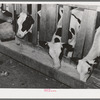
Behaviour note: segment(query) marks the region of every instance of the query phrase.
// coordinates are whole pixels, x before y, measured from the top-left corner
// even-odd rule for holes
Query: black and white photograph
[[[96,3],[92,3],[70,2],[61,3],[59,2],[45,2],[47,3],[39,2],[11,2],[0,2],[0,89],[37,89],[43,89],[43,92],[52,93],[56,93],[58,89],[70,90],[71,89],[99,89],[100,87],[100,30],[100,2]]]

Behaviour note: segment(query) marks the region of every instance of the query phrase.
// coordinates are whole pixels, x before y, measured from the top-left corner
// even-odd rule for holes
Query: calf
[[[1,23],[0,26],[0,40],[2,41],[6,41],[10,40],[15,39],[15,32],[13,30],[13,25],[12,24],[8,22],[3,22],[5,23]]]
[[[57,29],[54,34],[51,40],[51,42],[47,42],[47,43],[45,41],[44,43],[46,43],[46,46],[47,44],[49,48],[49,53],[53,60],[54,64],[54,68],[58,69],[59,68],[61,67],[61,60],[63,55],[63,51],[65,47],[66,48],[68,53],[70,51],[71,53],[74,49],[75,42],[74,45],[72,44],[74,39],[74,43],[76,39],[75,37],[76,35],[74,34],[77,34],[79,26],[80,26],[81,20],[78,19],[80,18],[78,18],[73,14],[71,16],[71,21],[70,25],[71,29],[70,27],[68,35],[69,37],[68,38],[69,40],[67,44],[66,43],[62,43],[61,41],[62,31],[62,25],[63,11],[62,7],[61,6],[59,13],[60,18],[59,19],[57,26]],[[41,16],[41,12],[39,10],[38,14]],[[45,45],[43,45],[43,42],[41,43],[39,44],[42,44],[42,46],[45,46]],[[73,10],[73,13],[76,13],[79,11],[74,12]],[[82,15],[81,13],[80,15]],[[79,15],[78,17],[80,17]]]
[[[73,49],[75,46],[76,42],[76,38],[77,34],[79,31],[82,18],[83,14],[83,11],[85,10],[78,8],[74,8],[76,9],[72,9],[71,12],[70,24],[69,28],[68,39],[68,44],[72,45]],[[62,28],[62,24],[63,14],[63,9],[64,8],[60,7],[59,12],[59,20],[57,26],[57,28]],[[69,51],[67,55],[68,57],[72,57],[73,51]],[[55,35],[54,33],[53,38],[57,36]],[[61,35],[59,38],[61,42]]]
[[[49,49],[49,53],[51,57],[52,58],[54,63],[54,67],[55,69],[59,69],[61,66],[61,62],[63,55],[63,51],[66,47],[67,51],[73,51],[73,50],[72,46],[67,43],[62,43],[61,40],[62,28],[58,28],[56,32],[54,34],[52,38],[51,42],[47,42],[46,45],[48,45]]]
[[[1,7],[0,12],[0,40],[2,41],[6,41],[10,40],[15,39],[15,33],[13,29],[12,20],[12,15],[9,11],[5,10],[4,11]]]
[[[86,81],[90,75],[93,69],[93,65],[97,64],[95,60],[96,58],[100,56],[100,27],[98,28],[97,28],[94,39],[92,46],[89,52],[86,56],[87,57],[82,58],[84,59],[79,60],[77,67],[77,71],[79,72],[80,76],[80,80],[84,81],[85,83]]]
[[[17,20],[18,29],[16,35],[16,40],[17,40],[16,43],[19,44],[21,43],[18,41],[18,39],[19,38],[23,39],[21,38],[24,38],[25,35],[29,33],[32,33],[32,29],[34,22],[34,20],[31,15],[29,15],[23,12],[22,11],[19,15],[19,18]],[[17,37],[18,37],[18,38],[17,38]]]

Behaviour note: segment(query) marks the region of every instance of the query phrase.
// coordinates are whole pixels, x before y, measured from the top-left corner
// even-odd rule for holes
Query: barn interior
[[[87,55],[92,46],[96,29],[100,26],[100,15],[99,6],[95,6],[91,5],[89,6],[85,5],[63,4],[1,4],[0,6],[1,10],[5,10],[9,11],[12,15],[7,14],[7,18],[5,13],[3,16],[1,12],[0,19],[0,20],[4,20],[8,21],[8,17],[9,18],[13,21],[9,23],[14,23],[14,31],[16,35],[17,30],[16,19],[17,21],[16,15],[21,14],[19,13],[24,12],[31,15],[34,20],[34,23],[32,29],[32,34],[30,34],[26,35],[23,39],[20,39],[21,45],[17,45],[14,38],[10,40],[1,41],[0,44],[0,53],[24,65],[41,73],[62,83],[62,87],[58,86],[54,86],[53,88],[70,88],[68,87],[75,88],[100,88],[100,77],[99,75],[100,71],[99,62],[98,64],[93,70],[93,71],[86,82],[84,82],[80,80],[80,76],[76,68],[78,59],[81,59]],[[82,9],[83,13],[80,25],[80,29],[77,36],[76,37],[76,42],[72,56],[73,57],[67,57],[66,52],[64,49],[63,56],[61,63],[61,68],[59,69],[54,69],[53,67],[53,63],[52,59],[48,53],[48,48],[44,48],[44,41],[49,42],[52,40],[53,35],[57,29],[57,26],[60,19],[60,15],[59,14],[60,8],[63,8],[63,15],[61,23],[62,29],[62,31],[61,42],[66,43],[68,43],[68,35],[70,23],[71,16],[71,12],[72,10],[77,8]],[[36,87],[39,88],[45,88],[42,86],[40,87]],[[15,85],[11,86],[14,87],[14,86]],[[40,13],[41,10],[41,15]]]

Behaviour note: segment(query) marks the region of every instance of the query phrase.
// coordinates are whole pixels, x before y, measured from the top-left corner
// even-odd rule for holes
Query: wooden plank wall
[[[55,4],[52,5],[52,4],[48,5],[47,6],[47,10],[46,15],[47,13],[46,17],[47,15],[46,26],[47,31],[45,32],[47,32],[46,41],[51,41],[53,35],[56,29],[57,17],[57,5]]]
[[[83,14],[83,16],[81,24],[79,34],[78,32],[76,43],[74,52],[73,57],[76,57],[81,58],[87,54],[91,47],[93,39],[95,27],[96,22],[97,12],[92,10],[85,10]]]
[[[14,20],[14,16],[15,4],[10,4],[8,5],[9,9],[10,10],[8,11],[12,13],[12,20]]]
[[[37,44],[38,41],[37,40],[38,36],[37,38],[38,35],[37,30],[37,4],[32,4],[32,16],[34,20],[34,23],[32,33],[32,42],[33,44]]]
[[[21,12],[23,12],[27,14],[28,13],[27,8],[27,4],[21,4],[20,8],[21,6]],[[24,40],[28,41],[28,36],[27,34],[24,38]]]
[[[6,10],[6,4],[3,4],[3,9]]]
[[[44,41],[51,41],[53,35],[56,29],[57,17],[57,5],[55,4],[43,4],[41,10],[40,26],[40,31],[39,40]]]
[[[88,15],[88,17],[86,27],[86,33],[85,42],[83,50],[83,57],[86,56],[92,45],[95,33],[96,20],[97,16],[97,11],[90,10],[86,10],[86,11]]]
[[[40,23],[40,27],[39,40],[41,41],[45,41],[46,39],[45,40],[46,34],[46,4],[42,4],[41,7],[41,14]]]
[[[63,42],[67,43],[68,41],[68,32],[70,23],[71,11],[70,13],[71,7],[67,6],[63,6],[64,11],[63,14],[62,27],[62,42]]]
[[[76,44],[74,52],[73,57],[76,57],[81,58],[87,54],[91,47],[93,40],[95,27],[97,15],[97,12],[93,10],[91,10],[85,9],[82,20],[81,25],[81,27],[79,33],[77,37]],[[39,36],[39,40],[42,41],[51,41],[53,35],[56,29],[58,18],[58,5],[54,4],[42,4],[41,9],[40,27]],[[62,42],[67,42],[68,40],[68,31],[70,22],[71,12],[70,14],[71,7],[67,5],[63,5],[64,10],[63,14],[62,27]],[[32,41],[30,41],[34,44],[37,44],[37,33],[38,35],[37,30],[37,4],[33,4],[32,7],[32,16],[35,21],[34,26],[33,24]],[[18,14],[22,11],[27,13],[27,4],[16,4],[16,13]],[[12,13],[13,13],[13,10],[11,10],[15,7],[10,5],[9,4],[9,8]],[[25,40],[28,40],[28,38],[27,36]],[[5,4],[4,7],[5,9]]]
[[[21,7],[22,10],[21,11],[25,13],[27,13],[27,4],[23,4],[21,5],[22,9]]]
[[[21,11],[21,4],[16,4],[16,14],[19,14]]]

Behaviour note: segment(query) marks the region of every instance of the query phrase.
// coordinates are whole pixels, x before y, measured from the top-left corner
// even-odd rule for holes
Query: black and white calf
[[[1,23],[0,26],[0,40],[2,41],[6,41],[10,40],[15,39],[15,33],[13,29],[13,25],[12,24],[8,22],[3,22],[5,23]]]
[[[29,33],[32,33],[32,29],[34,22],[34,20],[31,15],[29,15],[23,12],[22,11],[19,15],[19,16],[17,20],[18,30],[17,28],[16,38],[17,42],[15,43],[20,44],[20,41],[19,43],[18,38],[22,39],[22,37],[23,39],[25,35]]]
[[[68,44],[72,45],[73,49],[75,47],[76,41],[76,37],[80,29],[80,26],[83,14],[84,9],[76,8],[75,8],[71,10],[71,14],[70,23],[68,37]],[[62,24],[63,14],[63,9],[64,8],[60,7],[59,12],[59,18],[60,16],[57,26],[57,28],[62,28]],[[68,57],[72,57],[73,51],[69,51],[67,55]]]
[[[100,58],[100,27],[98,28],[97,28],[94,39],[92,46],[89,52],[83,59],[79,60],[77,67],[77,71],[79,72],[80,76],[80,80],[84,81],[85,83],[86,81],[90,75],[93,69],[93,66],[98,63],[96,62],[95,58],[96,60],[99,56]]]
[[[61,62],[63,55],[63,51],[65,47],[67,50],[68,51],[73,51],[73,50],[72,46],[67,43],[62,43],[61,40],[62,28],[58,28],[56,32],[55,32],[51,41],[52,42],[47,42],[46,44],[48,45],[49,49],[49,53],[51,57],[52,58],[54,63],[54,67],[55,69],[59,69],[61,66]]]
[[[54,34],[51,40],[52,41],[45,43],[48,45],[49,49],[49,53],[53,60],[54,64],[54,68],[58,69],[59,68],[61,67],[61,60],[63,55],[63,51],[65,47],[66,48],[68,53],[71,52],[70,56],[69,54],[68,57],[72,57],[72,55],[76,41],[76,36],[79,30],[82,17],[83,11],[83,10],[78,9],[74,9],[71,11],[71,15],[70,24],[68,36],[68,43],[66,44],[67,43],[63,43],[61,42],[62,30],[62,23],[63,13],[63,9],[62,6],[59,10],[59,17],[60,17],[57,25],[57,29]],[[40,11],[38,13],[41,17],[41,11]],[[40,43],[44,46],[46,46],[42,44],[44,43]]]
[[[15,33],[13,29],[12,18],[12,13],[8,12],[10,11],[4,10],[3,10],[1,6],[0,11],[0,40],[2,41],[6,41],[10,40],[15,39]]]
[[[52,58],[54,62],[54,67],[56,68],[60,68],[61,66],[61,60],[63,55],[63,51],[66,47],[67,51],[66,52],[68,53],[68,57],[72,57],[72,55],[76,42],[76,36],[79,31],[80,27],[81,19],[82,21],[83,10],[81,9],[82,10],[78,9],[74,9],[71,11],[71,15],[70,24],[68,36],[68,43],[66,44],[61,42],[62,28],[62,23],[63,13],[63,9],[61,8],[59,12],[60,18],[57,25],[57,30],[54,34],[52,38],[51,42],[48,42],[49,49],[49,53]]]

